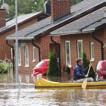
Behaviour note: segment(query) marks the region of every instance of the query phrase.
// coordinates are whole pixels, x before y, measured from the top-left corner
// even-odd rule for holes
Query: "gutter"
[[[37,49],[38,47],[39,57],[39,61],[41,61],[40,49],[40,47],[36,44],[35,43],[33,39],[32,40],[32,45],[36,47]]]
[[[102,41],[96,37],[95,33],[94,31],[92,35],[93,39],[95,39],[99,44],[100,42],[101,48],[101,60],[104,60],[104,45]]]
[[[13,59],[12,64],[13,62],[13,73],[15,70],[15,61],[14,56],[15,58],[14,50],[14,46],[12,45],[6,40],[6,44],[11,48],[12,48]]]

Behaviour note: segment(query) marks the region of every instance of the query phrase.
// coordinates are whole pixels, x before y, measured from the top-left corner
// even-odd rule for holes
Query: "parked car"
[[[43,60],[42,60],[36,65],[35,66],[33,69],[33,76],[37,76],[35,75],[39,74],[45,75],[47,73],[49,65],[49,59],[45,59]]]
[[[98,75],[100,79],[106,79],[106,60],[101,60],[103,61],[99,61],[97,65],[97,69]]]

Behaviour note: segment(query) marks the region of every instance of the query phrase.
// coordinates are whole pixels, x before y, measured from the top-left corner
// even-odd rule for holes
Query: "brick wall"
[[[106,61],[106,30],[105,27],[103,33],[104,31],[104,58]]]
[[[6,14],[5,9],[0,9],[0,28],[4,26],[5,26],[6,22]]]
[[[70,41],[71,45],[71,65],[74,66],[75,66],[77,57],[77,40],[83,40],[83,45],[84,51],[86,54],[88,59],[90,60],[90,42],[94,42],[94,47],[95,55],[95,59],[93,63],[94,70],[96,67],[96,65],[99,60],[101,60],[101,47],[100,43],[99,43],[95,40],[92,38],[92,34],[82,34],[78,35],[74,35],[76,36],[72,35],[61,37],[61,61],[62,69],[63,67],[66,63],[65,50],[65,42],[66,40]],[[98,38],[103,37],[102,32],[101,32],[102,30],[98,32],[96,33],[102,33],[100,34],[102,35],[98,35],[97,34]]]
[[[51,0],[51,11],[53,20],[57,20],[59,18],[69,14],[70,12],[70,0]]]

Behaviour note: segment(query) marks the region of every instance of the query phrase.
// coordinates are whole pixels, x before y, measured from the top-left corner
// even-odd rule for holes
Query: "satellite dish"
[[[9,5],[7,3],[3,3],[1,7],[1,9],[5,9],[7,11],[5,12],[9,14]]]

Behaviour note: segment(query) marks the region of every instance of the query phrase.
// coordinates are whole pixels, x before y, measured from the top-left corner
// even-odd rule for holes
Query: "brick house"
[[[26,72],[31,73],[33,67],[38,61],[42,59],[49,58],[49,54],[51,50],[54,50],[56,54],[59,63],[59,67],[60,65],[62,70],[64,65],[75,65],[75,62],[76,58],[80,58],[83,51],[86,53],[89,60],[91,59],[94,60],[94,67],[95,67],[98,61],[102,59],[106,59],[106,48],[105,50],[106,44],[106,39],[105,35],[106,33],[105,24],[106,20],[105,11],[106,2],[103,0],[89,0],[85,0],[73,6],[70,5],[70,0],[51,0],[51,13],[50,17],[48,17],[18,32],[19,48],[19,70],[23,72]],[[6,38],[10,42],[11,42],[15,40],[15,38],[14,34],[12,34]]]
[[[15,19],[14,19],[7,21],[6,20],[6,13],[4,9],[0,9],[0,60],[9,59],[13,61],[14,63],[13,58],[14,51],[13,50],[14,46],[13,48],[14,41],[10,42],[6,40],[6,37],[14,33],[15,31]],[[21,30],[29,26],[31,26],[33,23],[37,23],[36,22],[41,20],[45,18],[46,17],[48,16],[41,12],[35,12],[37,13],[32,13],[19,16],[18,17],[18,29]]]

